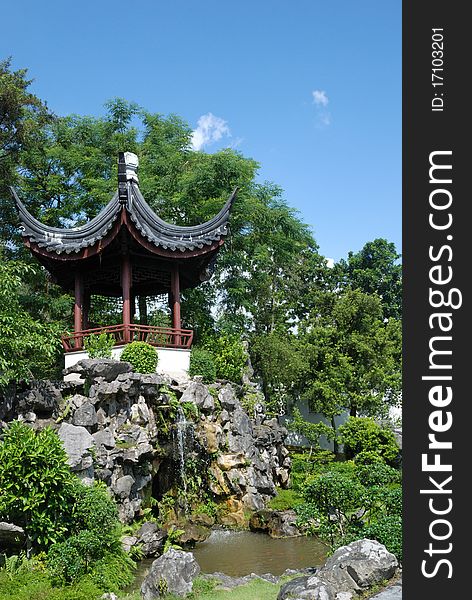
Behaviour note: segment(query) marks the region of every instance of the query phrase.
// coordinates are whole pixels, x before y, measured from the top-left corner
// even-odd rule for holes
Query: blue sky
[[[15,68],[26,67],[34,80],[33,89],[58,114],[102,114],[104,101],[119,96],[136,102],[152,112],[180,114],[196,131],[194,144],[208,153],[230,145],[261,164],[259,179],[273,181],[284,189],[287,203],[299,210],[301,218],[310,225],[324,255],[338,259],[378,237],[385,237],[401,249],[401,0],[293,0],[240,0],[234,3],[212,0],[135,1],[85,0],[75,4],[61,0],[30,1],[20,0],[3,5],[0,57],[13,56]]]

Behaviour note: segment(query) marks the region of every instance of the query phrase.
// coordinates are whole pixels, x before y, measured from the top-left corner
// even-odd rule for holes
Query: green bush
[[[362,458],[369,463],[377,462],[377,457],[387,463],[393,463],[399,454],[399,450],[393,432],[389,429],[378,425],[372,418],[364,417],[349,417],[348,421],[339,428],[340,440],[345,446],[346,455],[349,457],[355,457],[361,453],[364,454],[360,457],[362,463]]]
[[[113,553],[109,553],[95,563],[90,573],[90,578],[92,582],[104,591],[117,592],[132,583],[134,579],[134,572],[136,567],[135,563],[121,548]]]
[[[91,335],[84,338],[84,348],[91,359],[100,359],[98,358],[108,359],[112,358],[112,349],[115,343],[114,337],[110,334],[104,332],[98,335]]]
[[[119,360],[129,362],[132,366],[134,372],[141,373],[154,373],[158,363],[158,355],[156,349],[148,343],[139,341],[136,341],[126,345]]]
[[[77,533],[84,530],[94,532],[109,543],[115,540],[118,534],[117,530],[119,521],[116,505],[110,496],[106,488],[99,484],[92,486],[85,486],[78,479],[73,486],[71,497],[72,502],[71,513],[69,524],[69,530],[73,533]]]
[[[307,483],[303,491],[304,498],[315,505],[321,513],[328,516],[333,513],[339,517],[348,517],[351,511],[355,511],[363,502],[365,495],[365,488],[356,480],[334,472],[328,472]]]
[[[304,499],[298,492],[293,489],[284,489],[278,488],[276,496],[270,500],[267,506],[274,510],[285,510],[292,509],[300,504],[304,503]]]
[[[402,538],[402,520],[400,516],[396,515],[384,515],[375,522],[364,528],[363,532],[363,536],[367,538],[376,540],[385,545],[388,551],[392,553],[401,561],[403,557]]]
[[[233,382],[240,383],[242,378],[243,371],[246,365],[247,359],[247,353],[240,339],[236,336],[222,335],[213,342],[207,349],[213,354],[216,370],[216,378],[225,379]]]
[[[66,531],[71,507],[69,499],[75,477],[71,472],[67,462],[67,457],[61,441],[54,431],[49,428],[36,432],[22,422],[14,421],[4,430],[4,438],[0,445],[0,520],[7,520],[24,527],[34,548],[46,548],[63,537]]]
[[[198,375],[203,377],[203,382],[208,384],[214,382],[216,378],[216,368],[214,360],[211,353],[204,349],[195,347],[191,351],[189,368],[188,372],[191,377]]]
[[[381,486],[385,486],[396,483],[400,483],[402,478],[401,472],[383,463],[379,464],[358,467],[356,471],[356,475],[360,482],[366,487]]]

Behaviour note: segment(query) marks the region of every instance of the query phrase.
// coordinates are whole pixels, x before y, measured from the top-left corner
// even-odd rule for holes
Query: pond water
[[[266,534],[243,531],[239,532],[223,530],[214,530],[206,541],[197,545],[193,552],[196,560],[205,574],[219,571],[231,576],[241,576],[253,573],[259,574],[270,573],[274,575],[280,575],[287,569],[298,569],[323,565],[326,559],[327,547],[317,538],[304,536],[292,538],[273,539]]]
[[[321,566],[326,560],[327,546],[315,537],[304,537],[273,539],[266,534],[243,531],[239,532],[224,530],[214,530],[206,541],[198,544],[192,551],[203,573],[211,573],[219,571],[231,576],[241,576],[253,573],[259,574],[270,573],[274,575],[280,575],[287,569],[298,569]],[[140,562],[133,587],[134,590],[139,589],[141,583],[154,559],[147,559]]]

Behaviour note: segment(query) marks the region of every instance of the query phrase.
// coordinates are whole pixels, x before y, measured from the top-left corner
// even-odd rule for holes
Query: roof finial
[[[119,197],[121,202],[126,202],[128,197],[128,188],[127,183],[130,181],[134,182],[138,184],[139,182],[137,174],[137,170],[139,163],[137,155],[130,152],[120,152],[118,162],[118,181]]]

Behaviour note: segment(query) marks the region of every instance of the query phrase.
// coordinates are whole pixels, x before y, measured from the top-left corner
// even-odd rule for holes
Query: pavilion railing
[[[102,333],[106,333],[113,336],[115,340],[115,345],[123,345],[135,341],[143,341],[157,347],[181,349],[190,349],[193,338],[193,331],[191,330],[133,324],[128,325],[120,324],[111,326],[101,327],[74,332],[73,334],[62,336],[62,343],[65,352],[71,352],[83,349],[83,341],[85,337],[92,335],[98,335]]]

